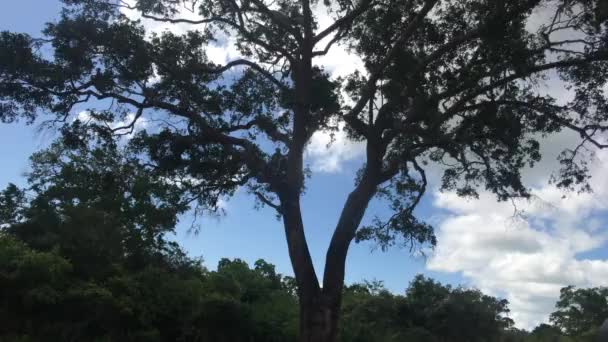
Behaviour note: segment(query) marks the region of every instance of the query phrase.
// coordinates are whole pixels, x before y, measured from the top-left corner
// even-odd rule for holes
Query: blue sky
[[[608,155],[600,154],[594,165],[594,183],[600,191],[592,195],[571,195],[564,199],[546,183],[547,169],[555,165],[555,156],[561,148],[573,142],[572,136],[564,135],[547,142],[544,148],[547,156],[538,169],[527,172],[526,177],[543,202],[519,204],[530,214],[527,221],[510,220],[512,209],[508,204],[496,202],[492,196],[482,193],[481,201],[465,201],[454,196],[431,191],[422,202],[417,214],[436,225],[439,242],[437,250],[426,259],[412,256],[408,250],[393,248],[387,252],[373,251],[370,244],[353,245],[348,258],[347,282],[377,279],[383,281],[390,290],[401,294],[415,274],[423,273],[443,282],[477,287],[491,294],[505,296],[512,304],[513,316],[520,326],[528,327],[544,319],[551,310],[560,287],[570,284],[585,286],[608,285],[608,252],[606,231],[608,200],[608,181],[605,177]],[[202,218],[200,234],[187,233],[193,218],[188,216],[182,218],[175,237],[192,256],[202,256],[207,266],[213,268],[221,257],[241,258],[251,263],[260,258],[275,264],[281,273],[292,274],[281,224],[270,209],[254,210],[252,199],[246,193],[240,192],[225,205],[226,216]],[[361,162],[360,147],[339,138],[329,151],[325,150],[326,136],[314,137],[306,160],[315,171],[303,200],[304,218],[308,240],[318,273],[322,275],[322,264],[331,233],[348,192],[352,190],[354,174]],[[38,125],[27,126],[20,123],[10,125],[0,124],[0,187],[10,182],[24,185],[23,173],[28,169],[28,156],[53,140],[53,132],[37,132]],[[57,18],[60,6],[57,0],[22,0],[6,4],[0,15],[0,30],[17,31],[37,35],[45,22]],[[322,61],[339,72],[345,60],[353,57],[340,50],[329,59]],[[364,220],[369,220],[374,214],[387,215],[386,207],[373,201]],[[548,83],[549,91],[564,92],[558,82]],[[215,49],[215,53],[227,59],[226,49]]]

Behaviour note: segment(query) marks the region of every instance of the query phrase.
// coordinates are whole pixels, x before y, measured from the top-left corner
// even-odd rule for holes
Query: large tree
[[[201,208],[215,209],[218,197],[231,195],[237,188],[247,188],[258,203],[268,206],[282,217],[288,248],[298,287],[301,341],[333,341],[336,336],[347,253],[352,240],[374,240],[386,247],[396,242],[435,243],[432,227],[412,215],[426,189],[428,165],[443,165],[442,188],[473,197],[480,186],[496,194],[499,200],[530,195],[521,180],[521,170],[540,159],[538,138],[566,129],[578,133],[582,144],[562,153],[562,167],[554,178],[559,186],[586,188],[587,166],[577,153],[587,146],[606,148],[602,135],[608,130],[608,105],[604,88],[608,74],[607,2],[598,0],[278,0],[63,0],[66,6],[59,21],[47,25],[42,39],[4,31],[0,36],[0,118],[7,123],[21,117],[31,120],[42,113],[54,113],[57,123],[69,122],[76,111],[89,108],[87,124],[118,134],[132,132],[140,120],[146,120],[147,129],[132,140],[150,169],[178,182],[182,188],[199,199]],[[366,146],[365,160],[334,228],[321,280],[315,272],[305,236],[300,203],[308,173],[304,161],[305,148],[314,133],[342,128]],[[317,61],[341,43],[362,60],[365,67],[344,78],[335,78]],[[371,199],[384,196],[395,214],[365,227],[359,227]],[[572,102],[558,101],[538,86],[550,74],[575,88]],[[211,45],[233,44],[241,56],[221,66],[211,62],[205,53]],[[125,10],[138,12],[145,20],[179,26],[184,33],[147,34],[141,22],[124,15]],[[327,11],[336,21],[321,28],[318,12]]]

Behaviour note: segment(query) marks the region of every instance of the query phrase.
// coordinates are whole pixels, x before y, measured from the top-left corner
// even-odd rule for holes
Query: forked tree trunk
[[[283,216],[289,252],[297,283],[300,309],[300,341],[305,342],[335,342],[338,315],[338,311],[330,309],[328,305],[329,301],[325,300],[314,269],[304,234],[299,204],[298,200],[283,200]]]
[[[339,315],[339,308],[333,308],[327,303],[330,302],[322,299],[324,298],[320,298],[313,301],[306,302],[300,301],[300,342],[334,342],[337,337],[337,331]]]
[[[302,52],[302,59],[294,68],[294,85],[296,102],[294,109],[293,138],[287,158],[286,180],[274,185],[279,198],[289,253],[297,284],[300,303],[300,342],[334,342],[337,337],[337,330],[344,278],[346,255],[350,244],[360,223],[368,204],[376,190],[378,174],[382,167],[382,156],[371,143],[367,147],[367,166],[361,181],[348,197],[333,235],[327,253],[322,288],[316,274],[304,232],[300,200],[304,182],[303,163],[304,148],[310,136],[309,128],[312,81],[312,61],[313,41],[311,12],[308,0],[303,2],[303,14],[308,22]]]
[[[334,342],[337,337],[347,252],[350,244],[360,223],[368,204],[376,190],[376,179],[370,171],[370,163],[366,171],[355,189],[348,197],[331,240],[326,257],[323,281],[323,287],[320,286],[309,251],[305,236],[299,199],[299,193],[294,192],[281,196],[281,207],[290,258],[294,271],[298,288],[300,307],[300,342]]]

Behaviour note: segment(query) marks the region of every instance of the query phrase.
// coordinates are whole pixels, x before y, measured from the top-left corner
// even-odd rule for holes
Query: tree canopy
[[[561,188],[588,190],[586,160],[578,153],[586,145],[606,149],[608,110],[606,91],[608,49],[607,8],[601,0],[405,0],[315,1],[213,0],[209,1],[145,0],[63,0],[65,7],[59,20],[48,24],[41,38],[10,32],[0,32],[0,119],[6,123],[21,118],[31,121],[41,114],[50,114],[55,124],[69,123],[76,112],[86,110],[86,126],[99,134],[130,134],[143,119],[155,126],[138,133],[131,144],[142,162],[159,177],[180,181],[181,198],[189,198],[204,209],[216,210],[218,198],[232,195],[237,188],[246,188],[260,204],[268,206],[282,217],[301,304],[301,337],[303,341],[331,341],[335,339],[348,249],[353,240],[374,240],[384,247],[398,243],[435,244],[432,227],[413,214],[428,185],[426,174],[430,165],[442,165],[441,189],[473,197],[481,187],[496,194],[499,200],[530,196],[520,172],[541,159],[539,139],[568,129],[580,135],[580,144],[564,151],[554,181]],[[353,191],[347,198],[331,239],[321,282],[314,269],[304,233],[300,199],[306,185],[305,149],[313,133],[342,128],[367,148]],[[348,47],[366,66],[341,79],[316,61],[339,44]],[[379,218],[366,227],[359,226],[371,198],[384,197],[395,214],[384,220]],[[552,73],[573,90],[573,99],[564,103],[537,87]],[[208,58],[208,47],[225,42],[233,45],[241,56],[218,66]],[[130,9],[146,20],[187,27],[184,34],[167,31],[149,34],[142,23],[124,14]],[[317,11],[327,11],[336,20],[328,26],[321,27]],[[184,10],[192,11],[196,19],[182,17]],[[546,15],[533,17],[539,10]]]
[[[556,305],[557,311],[551,314],[550,318],[554,325],[569,335],[576,336],[597,331],[599,328],[608,317],[608,288],[604,287],[576,289],[573,285],[561,289],[560,294],[560,298]]]

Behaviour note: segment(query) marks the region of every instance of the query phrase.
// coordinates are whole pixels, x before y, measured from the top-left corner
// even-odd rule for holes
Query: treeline
[[[219,341],[276,342],[297,340],[298,320],[297,290],[293,278],[278,274],[273,265],[261,260],[251,266],[240,260],[221,259],[215,271],[207,270],[200,260],[192,259],[175,243],[165,237],[175,226],[178,216],[189,208],[189,202],[180,195],[180,182],[162,177],[147,170],[143,161],[131,158],[129,152],[109,140],[91,147],[66,137],[33,157],[26,190],[10,184],[0,195],[0,341]],[[365,282],[344,288],[340,342],[397,341],[437,342],[456,341],[592,341],[597,329],[608,315],[607,292],[606,288],[585,289],[565,288],[552,318],[553,325],[543,325],[530,332],[515,329],[509,315],[508,302],[484,294],[477,290],[447,286],[418,275],[410,284],[403,296],[390,293],[378,282]]]

